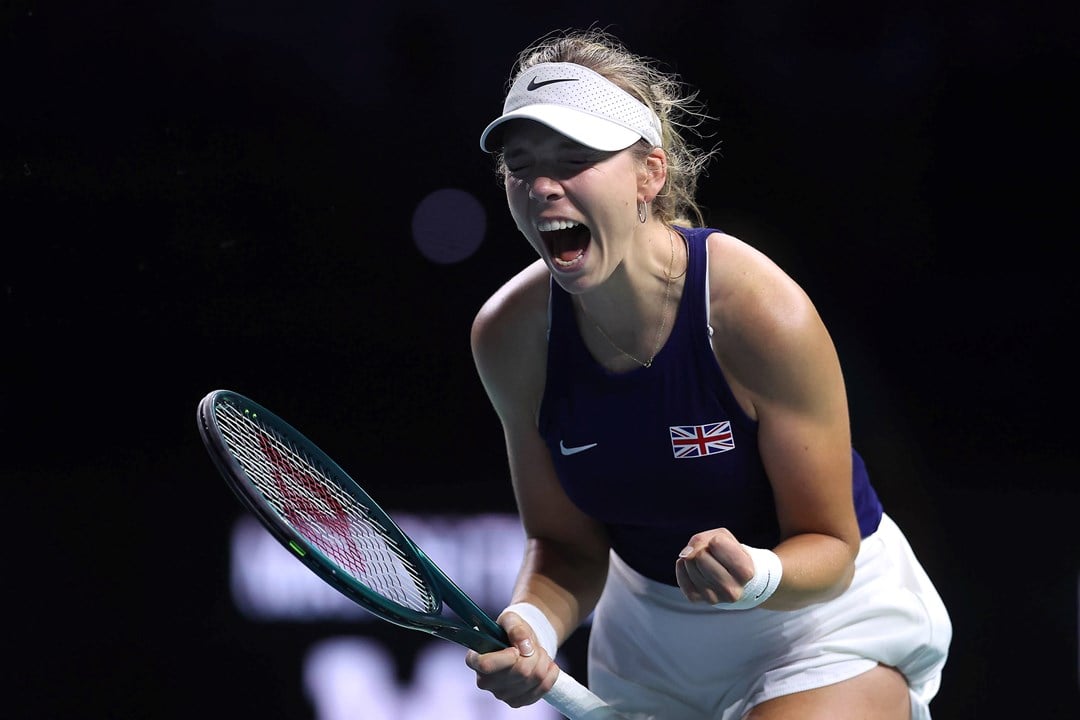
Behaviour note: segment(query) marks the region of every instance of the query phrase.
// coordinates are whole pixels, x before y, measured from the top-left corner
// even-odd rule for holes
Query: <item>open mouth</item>
[[[591,232],[587,226],[573,221],[563,220],[546,220],[538,223],[537,227],[554,264],[558,267],[568,269],[574,268],[581,263],[591,239]]]

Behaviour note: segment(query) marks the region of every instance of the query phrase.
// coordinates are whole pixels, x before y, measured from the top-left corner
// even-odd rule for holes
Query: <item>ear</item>
[[[644,158],[639,188],[644,202],[650,202],[664,187],[667,177],[667,159],[665,151],[659,147],[654,147]]]

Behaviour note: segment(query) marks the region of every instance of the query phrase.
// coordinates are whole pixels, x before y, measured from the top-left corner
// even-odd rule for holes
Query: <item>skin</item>
[[[471,340],[477,370],[503,427],[513,487],[527,537],[526,552],[512,598],[538,606],[552,622],[561,643],[595,607],[606,576],[609,545],[602,526],[581,512],[562,492],[536,421],[545,378],[548,281],[551,276],[573,296],[583,339],[597,360],[616,372],[638,367],[611,343],[642,359],[650,356],[665,312],[664,301],[668,267],[672,265],[671,305],[680,297],[687,254],[683,242],[656,219],[638,222],[637,203],[652,201],[666,181],[666,154],[656,147],[642,160],[634,150],[597,154],[534,122],[509,123],[505,135],[506,195],[512,218],[540,257],[491,296],[474,319]],[[851,500],[851,444],[845,388],[833,343],[811,301],[797,284],[764,255],[731,235],[716,233],[709,237],[710,306],[717,360],[742,408],[759,423],[759,449],[773,488],[782,540],[774,549],[785,567],[782,582],[764,607],[774,610],[794,609],[835,598],[851,584],[860,536]],[[906,682],[897,670],[881,666],[847,681],[767,701],[752,709],[746,718],[876,718],[904,720],[910,716]],[[477,673],[477,685],[515,707],[537,702],[554,682],[560,670],[537,642],[531,628],[512,612],[499,617],[513,647],[487,654],[467,653],[466,664]],[[674,562],[679,587],[690,602],[734,602],[754,572],[753,563],[729,529],[713,527],[688,538],[686,550]],[[592,241],[570,268],[555,262],[537,224],[552,219],[575,221],[589,227]],[[594,328],[603,327],[611,342]]]

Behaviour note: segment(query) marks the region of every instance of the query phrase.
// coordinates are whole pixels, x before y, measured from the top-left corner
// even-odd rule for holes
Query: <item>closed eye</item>
[[[552,177],[563,179],[572,177],[612,156],[616,153],[587,150],[574,143],[568,143],[561,152],[548,159],[537,159],[533,153],[522,150],[513,150],[504,154],[503,161],[506,173],[518,180],[528,180],[532,174],[548,174]]]

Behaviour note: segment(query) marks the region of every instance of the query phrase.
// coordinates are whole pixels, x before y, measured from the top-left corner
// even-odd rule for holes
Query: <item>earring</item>
[[[639,222],[643,224],[646,222],[648,214],[648,204],[643,200],[638,203],[637,208],[637,215]]]

